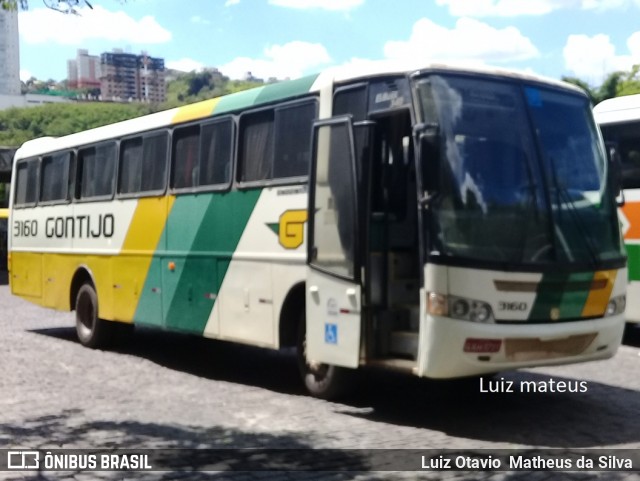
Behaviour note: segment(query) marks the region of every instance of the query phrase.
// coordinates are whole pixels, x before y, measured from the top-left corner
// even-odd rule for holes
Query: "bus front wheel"
[[[84,283],[78,291],[76,298],[76,330],[78,338],[81,344],[90,348],[102,348],[107,346],[111,342],[113,331],[113,327],[111,322],[98,318],[98,300],[96,292],[93,286],[88,283]]]
[[[328,400],[332,400],[345,396],[348,392],[351,385],[350,378],[352,374],[351,370],[338,366],[310,361],[306,359],[306,323],[304,311],[300,317],[298,329],[297,352],[298,364],[299,370],[305,386],[309,393],[315,397]]]

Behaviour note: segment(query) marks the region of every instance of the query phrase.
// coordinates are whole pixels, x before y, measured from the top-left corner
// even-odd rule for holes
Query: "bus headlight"
[[[455,319],[465,320],[474,322],[489,323],[494,322],[492,310],[488,303],[455,296],[447,296],[435,293],[428,293],[427,300],[427,309],[429,314],[439,316],[449,316]]]
[[[470,320],[476,322],[482,322],[484,323],[489,322],[493,322],[493,318],[491,308],[488,304],[483,302],[477,301],[472,301],[472,308],[469,317]]]
[[[605,317],[608,317],[623,313],[625,309],[626,305],[626,295],[621,295],[611,298],[608,304],[605,311]]]
[[[471,307],[469,302],[464,299],[458,298],[456,299],[452,299],[450,312],[451,312],[452,317],[460,319],[465,319],[468,315],[470,311]]]

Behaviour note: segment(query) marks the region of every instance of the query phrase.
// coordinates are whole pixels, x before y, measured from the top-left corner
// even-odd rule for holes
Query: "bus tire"
[[[113,326],[111,322],[98,318],[98,300],[96,292],[93,286],[89,283],[85,283],[79,288],[76,298],[75,311],[76,309],[76,331],[78,339],[83,346],[95,349],[107,347],[111,342],[113,335]]]
[[[348,394],[352,385],[351,378],[353,373],[352,370],[334,365],[317,363],[313,365],[306,360],[306,321],[304,311],[300,317],[298,328],[297,351],[297,355],[298,367],[305,387],[312,396],[322,399],[329,400],[334,400],[343,397]]]

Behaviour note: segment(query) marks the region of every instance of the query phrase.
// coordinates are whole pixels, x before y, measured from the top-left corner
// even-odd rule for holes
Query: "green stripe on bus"
[[[552,310],[557,309],[557,319],[563,319],[580,318],[589,295],[592,281],[594,276],[594,272],[583,272],[574,274],[552,273],[544,274],[538,286],[536,299],[528,320],[546,320],[552,316]]]
[[[629,280],[634,281],[640,281],[640,244],[627,244],[625,245],[628,256],[628,272]]]
[[[256,103],[256,99],[265,87],[261,87],[254,89],[248,90],[221,97],[213,112],[216,115],[235,111],[247,108],[252,106]]]
[[[167,220],[158,247],[151,264],[134,318],[135,322],[154,325],[164,325],[163,319],[174,295],[177,282],[182,272],[185,259],[202,222],[209,200],[208,196],[188,196],[177,197]],[[169,269],[169,263],[174,265],[174,269]]]
[[[261,91],[256,100],[258,104],[273,102],[306,94],[309,92],[318,75],[313,75],[290,81],[271,84],[267,86]]]
[[[216,115],[246,109],[250,107],[304,95],[309,92],[318,75],[313,75],[294,80],[275,83],[221,97],[213,112]]]
[[[134,322],[198,333],[203,332],[230,261],[260,194],[260,190],[178,196],[175,201],[151,264],[134,317]]]
[[[566,274],[550,273],[552,274],[544,274],[538,285],[536,298],[528,320],[539,320],[548,319],[552,308],[560,308],[565,285],[569,276]]]
[[[560,319],[575,319],[581,317],[586,302],[590,292],[590,287],[594,276],[594,272],[587,272],[585,273],[577,273],[569,275],[568,283],[574,285],[564,292],[561,299],[560,310]],[[585,286],[580,288],[574,286]]]
[[[189,251],[182,259],[182,268],[175,284],[173,293],[166,293],[165,318],[165,326],[168,328],[201,334],[204,330],[231,260],[261,193],[260,189],[237,191],[221,194],[206,195],[208,203],[198,226],[197,232],[189,245]],[[178,198],[175,203],[182,201],[187,209],[193,204],[187,195],[184,199]]]

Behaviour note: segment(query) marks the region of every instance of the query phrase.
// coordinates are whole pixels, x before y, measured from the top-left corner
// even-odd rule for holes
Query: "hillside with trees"
[[[180,74],[167,84],[167,102],[160,104],[91,102],[47,104],[40,106],[7,109],[0,112],[0,146],[18,146],[28,140],[46,136],[61,136],[136,117],[150,113],[251,88],[263,84],[255,82],[232,81],[216,72]]]
[[[167,101],[161,104],[91,102],[47,104],[42,106],[23,108],[12,108],[0,112],[0,146],[18,146],[28,140],[44,136],[60,136],[194,102],[224,95],[262,85],[262,83],[249,81],[230,80],[215,69],[198,72],[185,73],[171,72],[172,79],[167,84]],[[600,86],[594,88],[579,78],[564,76],[563,80],[578,86],[588,93],[594,104],[606,99],[619,96],[640,93],[640,65],[635,65],[630,72],[616,72],[609,74]],[[53,89],[60,88],[60,85],[52,85],[53,81],[41,82],[31,79],[32,85],[25,85],[26,90],[33,91],[33,85],[43,92],[42,84]]]

